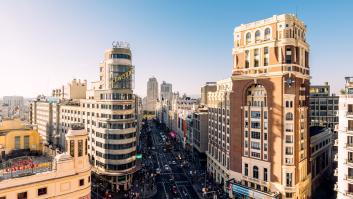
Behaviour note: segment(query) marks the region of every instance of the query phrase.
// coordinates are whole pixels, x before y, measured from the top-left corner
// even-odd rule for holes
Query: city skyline
[[[338,93],[343,82],[342,76],[348,76],[349,63],[353,61],[349,54],[352,50],[351,37],[332,37],[332,35],[349,35],[353,32],[349,25],[349,19],[353,17],[349,10],[351,3],[343,0],[340,4],[332,4],[324,2],[313,1],[309,3],[303,1],[291,2],[280,2],[272,1],[268,3],[259,2],[260,7],[254,8],[250,3],[236,2],[217,3],[195,1],[190,3],[185,1],[167,3],[160,1],[154,1],[150,3],[130,2],[107,2],[101,5],[91,1],[87,2],[47,2],[43,1],[35,4],[27,2],[12,1],[6,3],[2,3],[0,19],[4,31],[0,32],[0,41],[3,45],[0,49],[1,86],[12,81],[12,87],[1,87],[0,96],[19,95],[27,97],[35,97],[40,94],[51,95],[51,90],[65,84],[73,79],[86,79],[89,83],[97,80],[96,75],[99,69],[99,64],[103,59],[101,52],[111,46],[112,41],[117,40],[128,41],[131,46],[136,69],[135,92],[142,96],[146,96],[146,85],[149,77],[155,76],[159,82],[166,81],[172,83],[175,91],[192,95],[200,94],[200,87],[206,82],[231,77],[232,63],[231,51],[233,43],[233,30],[238,25],[284,13],[296,13],[300,19],[308,24],[308,40],[311,44],[311,84],[321,84],[328,79],[334,93]],[[326,72],[332,70],[331,66],[335,68],[335,73]],[[341,49],[334,52],[325,49]]]

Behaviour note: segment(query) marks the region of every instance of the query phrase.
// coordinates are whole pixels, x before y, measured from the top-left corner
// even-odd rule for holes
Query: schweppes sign
[[[131,69],[124,73],[113,78],[112,81],[114,83],[115,83],[122,80],[126,79],[132,76],[134,71],[132,67]]]

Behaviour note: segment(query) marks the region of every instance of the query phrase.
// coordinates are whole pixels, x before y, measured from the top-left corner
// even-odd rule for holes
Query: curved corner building
[[[102,180],[110,183],[112,190],[125,190],[129,189],[132,181],[132,176],[136,169],[135,163],[136,147],[136,131],[135,108],[135,97],[133,93],[133,80],[134,68],[131,61],[131,51],[128,45],[120,43],[119,45],[113,45],[113,48],[105,50],[104,59],[100,66],[99,74],[100,78],[98,82],[93,82],[91,90],[88,90],[86,100],[86,110],[90,109],[95,111],[91,113],[91,117],[96,119],[86,123],[88,129],[91,128],[90,137],[90,147],[89,152],[91,161],[95,167],[95,172],[105,180]],[[82,102],[80,106],[85,106]]]

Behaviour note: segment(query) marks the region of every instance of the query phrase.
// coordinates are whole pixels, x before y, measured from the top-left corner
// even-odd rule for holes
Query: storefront
[[[232,190],[233,198],[238,199],[279,199],[280,197],[281,196],[277,193],[268,193],[252,189],[248,187],[244,186],[240,184],[232,184]]]

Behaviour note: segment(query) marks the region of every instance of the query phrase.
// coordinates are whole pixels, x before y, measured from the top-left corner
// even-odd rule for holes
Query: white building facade
[[[345,93],[341,94],[339,100],[339,123],[337,128],[338,132],[338,153],[335,157],[335,160],[338,161],[338,167],[335,171],[335,175],[337,175],[337,184],[335,185],[335,189],[337,192],[337,199],[344,199],[353,198],[353,77],[346,77]]]

